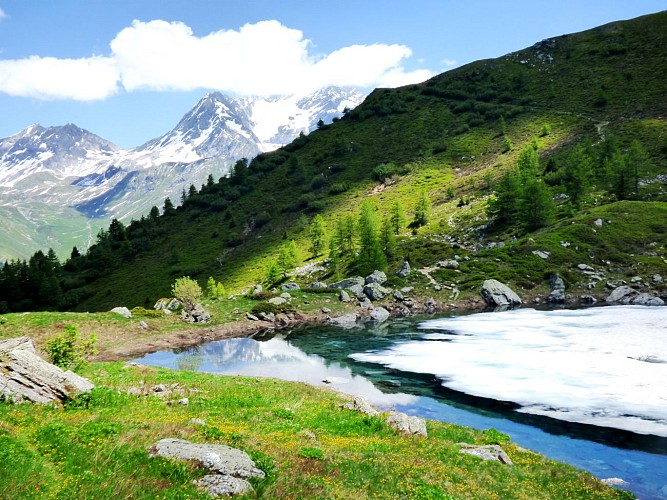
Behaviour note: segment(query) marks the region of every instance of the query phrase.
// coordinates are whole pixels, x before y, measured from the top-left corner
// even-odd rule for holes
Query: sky
[[[231,96],[305,93],[326,85],[354,86],[367,93],[377,87],[393,87],[422,81],[453,68],[478,60],[496,57],[527,47],[545,38],[581,31],[610,22],[667,10],[667,0],[514,0],[508,3],[495,0],[146,0],[0,0],[0,138],[9,136],[34,123],[51,126],[74,123],[124,148],[135,147],[170,130],[210,90],[220,91]]]

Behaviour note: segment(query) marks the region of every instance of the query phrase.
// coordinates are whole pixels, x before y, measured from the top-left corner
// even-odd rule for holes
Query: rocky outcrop
[[[651,306],[663,306],[664,302],[661,298],[648,293],[640,293],[635,289],[625,284],[614,289],[606,299],[606,302],[611,303],[642,305]]]
[[[169,298],[164,298],[158,300],[154,306],[154,310],[176,311],[182,306],[181,302],[174,298],[168,299]]]
[[[507,286],[500,282],[494,279],[488,279],[490,280],[485,280],[480,290],[482,297],[489,306],[496,307],[511,307],[522,304],[520,297],[512,290]]]
[[[6,399],[17,403],[22,402],[46,403],[63,402],[83,393],[89,392],[95,387],[90,381],[70,371],[65,371],[38,356],[33,341],[27,337],[20,337],[0,342],[0,394]]]
[[[254,489],[246,479],[251,478],[265,478],[265,473],[259,469],[250,457],[243,451],[223,445],[197,444],[185,440],[172,438],[164,438],[148,448],[149,457],[161,457],[191,462],[214,473],[193,481],[194,484],[205,489],[210,496],[228,496],[248,493]]]
[[[344,409],[360,412],[369,416],[375,416],[380,414],[380,411],[368,402],[365,397],[361,396],[355,396],[353,400],[346,403],[341,406]]]
[[[555,303],[559,304],[564,303],[566,298],[565,293],[565,284],[563,279],[557,274],[553,274],[550,280],[551,292],[547,300],[551,303]]]
[[[364,294],[372,301],[378,301],[383,299],[392,292],[391,290],[382,286],[382,285],[376,282],[373,282],[366,285],[363,289]]]
[[[394,411],[392,411],[386,420],[386,423],[397,431],[407,435],[414,436],[416,435],[426,437],[427,435],[425,420],[416,416],[410,416],[406,414]]]
[[[498,445],[487,445],[481,446],[464,443],[457,443],[461,446],[460,453],[472,455],[483,459],[484,460],[493,460],[508,465],[512,465],[512,461],[502,448]]]
[[[184,308],[181,314],[181,319],[186,322],[193,323],[206,323],[210,322],[211,318],[210,314],[205,310],[201,304],[196,303],[191,311],[186,311]]]

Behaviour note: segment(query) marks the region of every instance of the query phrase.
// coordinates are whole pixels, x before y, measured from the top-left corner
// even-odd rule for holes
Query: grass
[[[0,497],[8,499],[45,498],[206,498],[191,485],[191,481],[205,473],[188,465],[147,456],[146,448],[163,437],[175,437],[200,442],[225,444],[244,449],[267,474],[267,479],[254,481],[256,492],[248,497],[288,498],[630,498],[627,493],[607,487],[588,474],[518,447],[492,431],[478,432],[464,427],[428,421],[429,438],[411,438],[396,434],[378,417],[369,417],[339,408],[346,396],[307,385],[274,380],[219,376],[138,366],[128,367],[118,363],[89,364],[84,373],[99,386],[89,396],[80,398],[65,407],[0,404]],[[458,442],[482,444],[500,440],[515,465],[505,466],[458,453]],[[126,390],[131,387],[150,387],[157,384],[178,384],[179,392],[167,398],[189,397],[189,406],[168,403],[158,397],[129,395]],[[206,427],[190,423],[193,417],[207,421]]]

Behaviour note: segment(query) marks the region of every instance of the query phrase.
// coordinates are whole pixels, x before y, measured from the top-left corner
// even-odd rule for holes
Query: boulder
[[[566,298],[565,293],[565,284],[562,278],[557,274],[553,274],[550,280],[551,290],[552,290],[547,300],[551,303],[564,303]]]
[[[354,328],[357,323],[357,318],[356,314],[347,314],[337,317],[331,317],[326,319],[326,324],[342,328]]]
[[[287,304],[288,300],[286,298],[282,297],[273,297],[269,299],[266,301],[270,304],[277,306],[281,306]]]
[[[168,299],[163,298],[158,300],[154,306],[154,309],[158,310],[171,311],[176,311],[183,306],[182,305],[181,302],[174,298]]]
[[[541,259],[548,260],[550,257],[550,252],[542,250],[535,250],[531,252],[538,257],[543,258]]]
[[[459,267],[459,263],[455,260],[442,260],[444,261],[439,261],[437,264],[438,267],[446,269],[458,269]]]
[[[631,303],[636,305],[657,306],[664,306],[664,301],[660,298],[647,293],[641,293],[634,297],[631,301]]]
[[[610,295],[606,298],[606,302],[615,303],[622,303],[626,304],[629,303],[634,295],[637,294],[637,291],[631,287],[623,285],[616,288],[612,291]]]
[[[259,319],[258,317],[254,315],[249,312],[246,312],[246,317],[248,320],[255,321],[259,321]]]
[[[384,284],[387,280],[387,275],[383,272],[378,270],[374,270],[370,275],[365,278],[365,284],[367,284],[376,283],[380,285]]]
[[[257,296],[263,292],[263,288],[261,284],[256,284],[258,285],[255,285],[251,293],[252,298]]]
[[[410,273],[411,269],[410,265],[408,261],[404,261],[401,267],[396,273],[396,275],[403,278],[407,277]]]
[[[346,403],[341,406],[342,408],[363,413],[369,416],[375,416],[380,414],[379,410],[371,405],[364,396],[355,396],[353,400]]]
[[[481,446],[464,443],[457,443],[461,446],[460,453],[472,455],[483,459],[484,460],[493,460],[508,465],[512,465],[512,461],[499,445],[487,445]]]
[[[132,317],[132,313],[130,311],[127,307],[115,307],[108,312],[110,312],[118,314],[126,318],[130,318]]]
[[[201,304],[197,303],[196,302],[192,310],[188,311],[184,309],[181,313],[181,319],[186,322],[193,323],[206,323],[210,322],[211,318],[210,314],[205,310]]]
[[[334,283],[329,286],[332,288],[344,289],[348,289],[355,285],[363,286],[365,283],[365,279],[361,277],[355,277],[351,278],[347,278],[340,281]]]
[[[371,311],[370,318],[375,324],[379,324],[383,323],[390,317],[390,313],[385,308],[381,307],[376,307]]]
[[[394,411],[392,411],[385,421],[389,426],[406,435],[418,435],[426,437],[427,435],[425,420],[416,416],[410,416],[406,414]]]
[[[500,282],[494,279],[488,279],[490,280],[485,280],[480,290],[480,292],[483,298],[488,305],[494,307],[510,307],[522,304],[520,297],[512,290],[507,286]]]
[[[393,296],[395,300],[399,301],[399,302],[404,300],[404,297],[402,293],[398,290],[396,290],[395,292],[394,290]]]
[[[328,288],[328,286],[325,282],[317,281],[311,284],[311,288],[317,289],[324,288]]]
[[[371,282],[364,287],[363,291],[366,296],[372,301],[376,301],[381,300],[391,293],[391,290],[384,287],[380,284],[375,282]]]
[[[252,486],[245,479],[254,478],[265,478],[265,473],[257,467],[253,460],[243,451],[223,445],[199,444],[180,439],[166,438],[159,441],[148,448],[148,457],[161,457],[184,461],[195,464],[214,473],[193,481],[193,484],[202,487],[212,496],[227,496],[247,493],[252,491]]]
[[[286,283],[280,286],[280,289],[284,291],[295,290],[300,290],[300,286],[296,283],[292,282],[288,283]]]
[[[364,293],[364,288],[362,285],[356,284],[347,289],[348,292],[354,295],[357,299],[362,300],[366,298],[365,294]]]
[[[426,312],[431,313],[435,312],[437,308],[437,303],[434,298],[430,297],[425,301],[424,305]]]
[[[83,393],[90,391],[95,387],[90,381],[70,371],[65,371],[38,356],[33,342],[28,336],[0,341],[0,395],[5,399],[16,402],[25,402],[44,403],[63,402]]]
[[[578,264],[577,267],[580,271],[594,271],[594,268],[589,265],[585,264],[581,263],[583,264]]]
[[[344,290],[341,290],[339,294],[339,300],[342,302],[346,303],[350,302],[351,298],[349,294]]]

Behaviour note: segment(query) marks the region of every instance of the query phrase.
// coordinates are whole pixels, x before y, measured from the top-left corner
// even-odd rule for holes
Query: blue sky
[[[667,9],[667,0],[553,0],[549,1],[449,0],[259,0],[178,0],[0,0],[0,137],[7,137],[35,122],[47,126],[74,123],[123,147],[133,147],[168,131],[208,90],[219,90],[230,95],[296,93],[327,84],[352,85],[367,91],[378,86],[394,86],[418,81],[474,60],[495,57],[529,46],[542,39]]]

